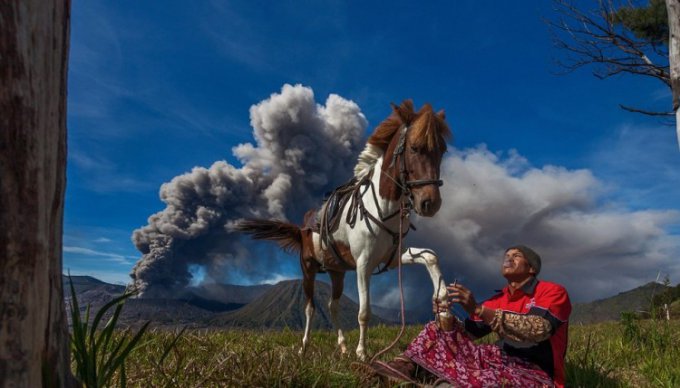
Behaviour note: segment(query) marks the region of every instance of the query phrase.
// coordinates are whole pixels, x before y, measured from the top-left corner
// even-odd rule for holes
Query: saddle
[[[324,202],[316,212],[314,219],[313,225],[310,225],[312,231],[319,233],[321,241],[322,250],[327,251],[331,254],[331,257],[325,257],[320,272],[326,272],[326,267],[331,268],[341,268],[345,270],[354,270],[355,266],[344,260],[336,245],[332,235],[338,229],[344,208],[352,198],[354,193],[359,189],[361,182],[355,178],[337,187],[332,191],[326,194]],[[350,204],[351,208],[356,205]]]
[[[323,230],[327,233],[332,233],[336,231],[339,225],[342,210],[349,200],[358,182],[356,178],[352,178],[351,180],[344,184],[327,193],[323,203],[316,213],[315,222],[312,228],[314,232],[320,232]]]
[[[355,266],[343,259],[336,245],[333,234],[338,228],[345,206],[349,206],[345,222],[353,228],[358,218],[363,219],[366,223],[368,229],[372,230],[369,220],[388,232],[393,238],[393,249],[389,255],[390,259],[376,274],[385,272],[397,253],[398,239],[406,235],[407,231],[402,234],[390,231],[384,224],[385,221],[401,213],[400,210],[384,217],[378,207],[379,219],[372,215],[365,208],[362,197],[366,191],[370,189],[375,201],[377,201],[374,187],[370,179],[370,174],[368,174],[360,179],[353,178],[346,183],[338,187],[328,194],[325,201],[315,215],[313,225],[307,225],[315,232],[319,232],[322,248],[330,252],[335,262],[346,270],[354,270]],[[325,272],[326,266],[322,265],[321,270]]]

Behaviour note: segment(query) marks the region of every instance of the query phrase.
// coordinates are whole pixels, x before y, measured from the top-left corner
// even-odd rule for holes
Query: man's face
[[[502,274],[505,277],[510,281],[520,281],[534,274],[535,270],[530,265],[520,250],[516,249],[510,249],[505,253],[501,268]]]

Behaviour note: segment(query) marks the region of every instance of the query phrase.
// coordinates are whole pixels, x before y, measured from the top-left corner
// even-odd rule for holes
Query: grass
[[[134,333],[117,328],[117,320],[129,293],[118,297],[99,310],[91,321],[89,305],[82,319],[74,289],[71,285],[72,354],[74,375],[87,387],[121,386],[144,387],[203,387],[244,386],[270,387],[295,386],[314,387],[341,386],[373,386],[377,381],[363,381],[351,371],[350,364],[356,360],[353,354],[343,356],[339,353],[336,335],[328,330],[312,332],[312,341],[304,356],[298,355],[302,332],[287,330],[263,332],[254,330],[197,330],[189,331],[147,330],[148,322]],[[566,363],[567,385],[574,387],[680,387],[680,321],[638,320],[634,314],[623,314],[621,321],[589,325],[571,325]],[[374,326],[369,329],[368,354],[375,354],[390,344],[399,332],[399,326]],[[422,325],[408,326],[399,343],[380,359],[387,360],[400,353],[422,329]],[[358,342],[358,329],[345,333],[350,349]],[[98,326],[109,316],[102,330]],[[495,338],[485,338],[484,342],[492,342]]]
[[[301,339],[301,332],[287,330],[271,332],[241,330],[209,331],[189,331],[178,337],[176,332],[152,330],[145,333],[139,349],[129,354],[126,364],[127,385],[137,387],[179,386],[185,387],[240,386],[260,386],[265,387],[298,386],[313,387],[370,385],[374,383],[362,381],[350,371],[350,364],[356,360],[353,355],[342,357],[337,349],[335,334],[325,331],[313,332],[311,344],[303,358],[297,352]],[[584,326],[570,326],[570,344],[567,356],[567,382],[570,387],[675,387],[680,385],[680,321],[631,321],[621,323],[614,322]],[[397,335],[399,327],[376,326],[369,329],[369,354],[374,354],[389,344]],[[399,353],[423,326],[409,326],[399,344],[382,359],[388,359]],[[357,343],[358,331],[354,330],[345,334],[350,348]]]
[[[567,357],[567,381],[574,386],[628,387],[650,386],[657,387],[676,387],[680,385],[680,321],[645,320],[641,321],[624,319],[621,323],[606,323],[570,328],[570,345]]]
[[[363,382],[350,371],[350,364],[356,361],[355,357],[341,356],[337,348],[335,335],[326,331],[313,331],[311,343],[304,356],[298,356],[298,348],[301,341],[301,333],[297,331],[262,332],[242,330],[224,331],[199,331],[187,332],[181,337],[161,368],[154,368],[156,348],[164,345],[175,334],[162,331],[152,331],[147,334],[148,347],[130,355],[127,373],[129,386],[164,386],[162,374],[175,370],[181,371],[173,382],[176,386],[189,387],[224,386],[264,386],[268,387],[293,386],[356,386]],[[399,327],[372,327],[369,351],[373,354],[385,347],[394,339],[399,331]],[[410,327],[400,345],[406,347],[406,338],[414,337],[421,328]],[[358,330],[348,332],[346,336],[349,343],[357,344]],[[395,355],[400,352],[395,349],[390,354]]]

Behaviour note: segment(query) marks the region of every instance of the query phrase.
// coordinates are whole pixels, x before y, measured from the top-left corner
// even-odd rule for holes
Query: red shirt
[[[534,278],[511,295],[507,286],[499,293],[482,303],[485,307],[493,309],[501,309],[507,312],[525,315],[535,315],[540,316],[548,320],[552,327],[551,337],[539,343],[519,343],[506,339],[500,339],[499,344],[507,354],[519,357],[535,363],[548,373],[553,378],[556,387],[563,387],[565,382],[564,360],[566,354],[568,339],[568,320],[572,307],[566,290],[563,286]],[[466,329],[475,336],[479,337],[490,332],[490,327],[477,316],[473,316],[470,320],[466,321]]]

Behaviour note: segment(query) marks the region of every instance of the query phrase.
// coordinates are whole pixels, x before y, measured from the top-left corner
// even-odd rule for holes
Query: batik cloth
[[[457,321],[453,330],[447,332],[439,329],[434,322],[430,322],[408,347],[404,355],[422,367],[438,377],[446,380],[457,387],[553,387],[553,382],[548,374],[533,363],[505,354],[500,347],[492,344],[475,344],[465,331],[461,323]]]

